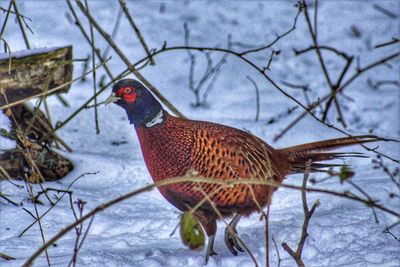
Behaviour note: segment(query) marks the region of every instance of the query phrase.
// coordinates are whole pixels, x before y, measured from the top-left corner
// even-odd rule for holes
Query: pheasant
[[[216,255],[213,249],[214,239],[217,229],[217,220],[221,215],[225,218],[234,217],[225,230],[225,242],[228,248],[236,256],[238,251],[244,251],[243,246],[237,236],[236,226],[242,216],[247,216],[270,204],[272,195],[278,186],[250,183],[236,183],[232,186],[226,186],[220,183],[201,183],[201,191],[195,179],[199,177],[206,179],[230,180],[241,179],[270,181],[279,185],[287,175],[304,172],[307,165],[311,167],[311,171],[322,171],[325,167],[333,166],[320,162],[358,154],[350,153],[326,152],[335,148],[367,142],[378,141],[377,137],[369,135],[334,139],[311,143],[280,149],[275,149],[259,138],[247,132],[230,127],[210,122],[190,120],[174,117],[164,110],[161,105],[151,93],[138,81],[131,79],[124,79],[119,81],[113,86],[112,93],[106,100],[106,104],[115,103],[126,111],[130,123],[134,125],[148,171],[155,182],[176,177],[190,177],[194,182],[181,182],[157,188],[165,199],[181,211],[186,211],[191,209],[203,200],[201,206],[196,209],[194,216],[204,229],[208,237],[206,256],[206,264],[210,255]],[[209,201],[203,201],[206,195]],[[216,213],[216,208],[220,214]]]

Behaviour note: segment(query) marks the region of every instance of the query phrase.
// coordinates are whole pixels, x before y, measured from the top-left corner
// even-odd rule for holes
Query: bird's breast
[[[190,158],[192,145],[192,141],[189,133],[185,133],[182,129],[178,129],[165,123],[165,124],[151,128],[140,128],[136,129],[145,162],[149,172],[155,182],[163,179],[177,177],[185,175],[185,174],[190,167]]]

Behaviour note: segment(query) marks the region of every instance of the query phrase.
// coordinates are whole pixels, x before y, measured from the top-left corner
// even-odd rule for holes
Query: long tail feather
[[[343,147],[352,145],[378,141],[379,140],[383,140],[373,135],[366,135],[362,136],[358,136],[334,139],[310,143],[294,146],[278,150],[288,159],[289,167],[289,173],[300,173],[304,172],[308,161],[311,160],[311,171],[315,172],[322,171],[327,167],[344,166],[340,164],[330,164],[320,163],[323,161],[338,159],[346,157],[366,157],[362,153],[350,152],[329,152],[329,151]]]

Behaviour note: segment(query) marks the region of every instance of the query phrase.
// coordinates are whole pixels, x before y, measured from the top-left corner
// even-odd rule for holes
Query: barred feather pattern
[[[228,187],[216,184],[195,182],[196,177],[227,180],[238,179],[272,179],[279,182],[283,179],[285,172],[281,165],[285,162],[274,149],[258,138],[244,131],[229,127],[207,122],[184,120],[171,116],[167,114],[165,123],[158,127],[137,129],[138,136],[141,144],[145,161],[151,175],[155,181],[182,176],[193,177],[194,182],[188,182],[171,185],[159,189],[165,198],[179,209],[184,210],[195,205],[204,198],[205,192],[210,198],[223,215],[229,216],[233,213],[240,212],[249,214],[258,208],[254,200],[253,192],[259,204],[263,206],[268,203],[271,195],[275,188],[260,185],[240,184]],[[206,201],[200,209],[213,214],[212,207]]]
[[[312,143],[276,150],[254,135],[238,129],[208,122],[188,120],[174,117],[165,112],[165,119],[162,123],[150,128],[136,128],[142,151],[148,169],[154,181],[184,176],[193,178],[193,182],[182,182],[158,188],[160,192],[169,202],[182,211],[187,210],[195,206],[207,196],[215,205],[224,217],[232,216],[235,212],[246,216],[270,203],[272,194],[277,188],[267,185],[241,184],[229,186],[213,183],[198,183],[195,178],[221,179],[225,180],[240,179],[247,179],[270,180],[280,184],[287,174],[303,172],[307,163],[311,158],[312,164],[312,171],[320,171],[329,166],[336,166],[319,162],[347,156],[361,156],[355,153],[325,152],[339,147],[367,142],[377,141],[374,136],[365,136],[335,139]],[[205,201],[194,214],[205,229],[208,235],[213,235],[216,230],[216,221],[217,217],[209,201]]]

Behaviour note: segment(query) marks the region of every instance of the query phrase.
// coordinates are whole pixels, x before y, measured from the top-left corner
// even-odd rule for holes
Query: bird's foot
[[[225,239],[224,237],[225,243],[226,245],[231,252],[232,254],[236,256],[238,253],[237,251],[243,252],[245,251],[242,242],[238,236],[237,231],[230,223],[225,229]]]
[[[213,248],[215,235],[211,235],[213,236],[209,236],[209,238],[207,248],[205,260],[205,265],[207,265],[210,255],[211,256],[217,255],[217,254],[214,250]]]

